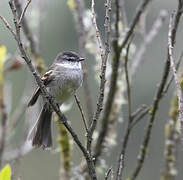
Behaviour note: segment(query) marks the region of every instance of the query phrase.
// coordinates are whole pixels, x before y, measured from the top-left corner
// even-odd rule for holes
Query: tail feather
[[[47,105],[48,104],[45,104],[41,112],[37,122],[36,121],[36,125],[34,126],[31,135],[32,133],[32,145],[38,147],[48,148],[52,146],[52,142],[51,129],[51,122],[52,110],[51,112]]]
[[[28,104],[28,108],[30,106],[33,106],[36,102],[41,92],[40,88],[37,88],[30,100]]]

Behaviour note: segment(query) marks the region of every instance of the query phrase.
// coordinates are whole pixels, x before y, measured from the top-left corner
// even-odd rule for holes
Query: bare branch
[[[174,77],[172,74],[172,76],[164,89],[164,90],[163,94],[166,94],[172,82],[173,82]],[[176,70],[178,71],[179,68],[183,57],[183,51],[182,51],[178,61],[176,65]]]
[[[0,16],[0,18],[5,25],[12,34],[16,40],[16,35],[13,29],[12,28],[9,24],[7,20],[2,16]]]
[[[179,81],[175,65],[173,57],[173,43],[172,45],[173,41],[172,39],[173,37],[173,26],[175,18],[174,15],[176,14],[172,14],[170,18],[169,28],[168,37],[168,54],[170,61],[171,66],[173,73],[176,86],[177,95],[178,99],[178,110],[179,114],[178,117],[178,121],[182,123],[180,124],[183,125],[183,95],[181,87]]]
[[[112,170],[112,168],[109,168],[106,173],[105,176],[105,180],[109,180],[108,179]]]
[[[34,55],[39,55],[39,52],[36,46],[36,43],[32,34],[28,25],[28,24],[27,20],[25,16],[22,16],[22,18],[21,22],[23,31],[30,44],[31,51],[33,54]],[[15,0],[17,1],[14,1],[16,7],[17,13],[19,17],[19,20],[22,14],[22,9],[21,5],[20,0]]]
[[[131,115],[133,119],[137,117],[140,113],[142,113],[143,110],[147,108],[147,105],[143,104],[135,110],[132,114],[133,115]]]
[[[99,136],[95,147],[95,163],[97,160],[102,151],[102,144],[107,133],[108,129],[108,125],[109,115],[110,115],[114,97],[116,89],[117,80],[119,63],[120,54],[118,50],[118,38],[115,38],[113,41],[114,56],[112,62],[112,72],[110,82],[110,88],[104,108],[103,116],[101,119],[102,125],[101,123],[101,128],[99,132]],[[115,20],[115,37],[118,37],[119,31],[118,33],[119,27],[118,29],[119,17],[119,7],[118,0],[116,0],[115,3],[116,7]],[[102,93],[101,95],[103,96]],[[102,92],[101,90],[100,92]],[[98,107],[100,107],[99,105]],[[105,84],[105,81],[104,82]]]
[[[79,48],[81,55],[81,56],[86,57],[86,49],[85,47],[87,38],[86,35],[85,28],[83,23],[84,19],[84,14],[85,8],[84,1],[82,0],[75,0],[76,6],[75,8],[76,12],[74,15],[78,17],[74,18],[76,19],[76,28],[78,33],[79,39]],[[89,122],[88,124],[90,125],[92,121],[93,115],[93,106],[91,94],[89,86],[88,77],[88,72],[87,63],[85,62],[83,62],[83,86],[85,98],[84,97],[87,109],[88,118]]]
[[[78,99],[77,95],[74,95],[75,99],[76,102],[80,111],[82,118],[85,128],[85,129],[88,134],[88,128],[86,120],[84,114],[83,110],[81,106],[79,98]]]
[[[131,128],[133,128],[140,120],[144,118],[144,116],[148,114],[151,108],[150,107],[146,107],[141,113],[140,115],[135,118],[134,119],[132,123],[131,124]]]
[[[105,24],[104,23],[105,31],[105,50],[102,50],[101,48],[101,55],[102,61],[101,68],[101,72],[100,79],[101,77],[100,86],[100,90],[98,99],[97,104],[97,108],[88,134],[87,148],[88,150],[91,149],[92,137],[94,131],[96,127],[98,119],[99,119],[101,112],[103,108],[104,94],[105,84],[106,80],[105,79],[106,69],[106,65],[108,57],[110,50],[109,52],[109,47],[110,29],[110,20],[111,4],[111,0],[106,0],[105,7],[106,7]],[[96,29],[96,35],[98,36],[98,40],[99,44],[103,42],[101,42],[100,34],[97,35],[97,27],[95,15],[94,9],[92,10],[94,14],[93,19]],[[92,0],[92,8],[94,8],[94,0]]]
[[[139,21],[141,15],[144,11],[147,6],[151,1],[152,0],[143,0],[139,7],[138,8],[138,9],[129,28],[129,30],[128,30],[122,43],[119,50],[121,52],[123,48],[124,48],[128,41],[131,35],[133,34],[134,30],[134,29],[136,25]]]
[[[104,52],[103,48],[102,41],[99,29],[98,28],[96,20],[95,5],[95,0],[92,0],[91,8],[92,14],[93,25],[94,25],[96,32],[96,36],[98,41],[100,52],[102,59],[103,59]]]
[[[164,22],[167,15],[167,12],[164,10],[162,10],[152,26],[151,30],[148,33],[145,37],[144,41],[141,45],[137,51],[137,53],[131,66],[131,76],[133,79],[133,75],[134,76],[136,72],[138,67],[142,64],[143,60],[143,56],[146,51],[147,46],[148,46],[159,32],[159,31],[162,26],[163,22]]]
[[[132,37],[127,47],[127,52],[125,58],[125,63],[124,67],[125,69],[125,73],[127,88],[128,105],[128,124],[127,128],[122,145],[122,146],[118,161],[118,167],[116,175],[116,180],[121,180],[122,176],[122,174],[124,167],[124,160],[126,152],[126,150],[128,142],[131,132],[131,125],[133,121],[132,115],[131,98],[131,90],[129,78],[128,69],[128,58],[129,50],[131,42],[133,39],[133,37]]]
[[[23,19],[26,11],[28,7],[31,2],[31,0],[27,0],[27,2],[24,9],[23,10],[18,22],[19,25],[21,25]]]

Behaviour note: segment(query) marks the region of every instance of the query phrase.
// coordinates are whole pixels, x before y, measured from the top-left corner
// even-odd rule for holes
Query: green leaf
[[[9,164],[8,164],[5,166],[4,167],[0,172],[0,180],[11,180],[11,168]]]

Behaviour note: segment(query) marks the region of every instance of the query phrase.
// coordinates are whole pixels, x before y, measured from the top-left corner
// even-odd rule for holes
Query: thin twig
[[[25,15],[25,13],[28,7],[31,2],[31,0],[27,0],[27,2],[24,9],[23,10],[19,19],[18,23],[20,26]]]
[[[160,101],[163,96],[164,89],[167,81],[170,69],[170,58],[167,51],[167,59],[165,64],[164,69],[163,75],[158,89],[154,99],[153,104],[151,111],[149,122],[144,138],[143,142],[141,146],[140,152],[138,156],[137,164],[131,176],[131,180],[135,180],[137,177],[143,166],[145,158],[147,154],[147,149],[149,144],[151,133],[155,119],[156,115],[159,105]],[[174,23],[172,29],[172,35],[171,42],[173,46],[174,46],[176,35],[180,19],[180,18],[182,14],[182,9],[183,5],[182,0],[179,0],[178,6],[175,17]]]
[[[147,105],[143,104],[135,110],[131,115],[133,119],[137,117],[143,110],[147,108]]]
[[[133,34],[135,27],[139,21],[141,15],[144,11],[147,6],[152,0],[143,0],[139,7],[138,8],[138,9],[133,19],[128,31],[127,32],[123,41],[119,49],[120,53],[121,52],[123,48],[124,48],[132,34]]]
[[[91,8],[92,14],[92,18],[93,24],[95,28],[96,32],[96,36],[98,41],[100,52],[102,58],[103,60],[104,52],[102,42],[102,41],[99,29],[98,28],[96,20],[95,5],[95,0],[92,0]]]
[[[143,62],[143,56],[146,51],[148,45],[149,45],[159,32],[159,31],[162,26],[164,21],[165,21],[167,14],[168,13],[164,10],[161,10],[157,18],[154,22],[154,24],[153,24],[151,29],[146,36],[145,35],[144,41],[141,45],[137,51],[137,53],[131,66],[131,77],[133,78],[136,73],[138,68]]]
[[[12,34],[16,40],[16,35],[13,29],[12,28],[9,24],[7,20],[2,16],[0,16],[0,18],[5,25]]]
[[[175,14],[173,13],[170,18],[169,28],[168,37],[168,53],[170,61],[171,66],[173,73],[176,86],[177,95],[178,99],[178,122],[182,123],[181,124],[181,126],[183,126],[183,95],[181,87],[179,81],[176,69],[175,64],[173,57],[173,47],[174,47],[172,43],[173,43],[173,39],[172,41],[173,35],[173,31],[172,31],[175,18],[174,16]],[[182,127],[180,128],[182,129]]]
[[[172,74],[172,76],[164,89],[163,95],[164,94],[166,94],[172,82],[173,82],[174,77]],[[177,72],[179,68],[183,57],[183,51],[182,51],[178,61],[176,65],[176,70]]]
[[[112,167],[108,169],[105,175],[105,180],[108,180],[109,176],[112,171]]]
[[[117,38],[119,34],[119,5],[118,0],[116,0],[115,3],[116,7],[115,20],[115,37],[113,41],[113,45],[114,55],[112,62],[112,72],[110,82],[110,88],[109,92],[107,96],[106,102],[104,108],[103,116],[101,119],[101,128],[99,132],[99,136],[96,143],[95,150],[95,155],[94,153],[95,158],[95,162],[97,162],[98,158],[100,155],[102,151],[102,145],[103,143],[108,130],[108,126],[109,116],[111,112],[113,102],[116,90],[117,81],[118,75],[119,62],[120,54],[118,50],[118,38]]]
[[[81,56],[86,57],[86,49],[85,47],[87,38],[86,35],[85,28],[83,22],[85,8],[84,1],[82,0],[75,0],[76,6],[76,13],[74,13],[78,16],[74,19],[76,19],[76,28],[78,33],[79,39],[79,48],[81,55]],[[85,99],[85,103],[86,103],[89,125],[91,124],[93,116],[93,104],[92,100],[91,93],[88,80],[88,72],[87,63],[85,62],[83,62],[83,87]]]
[[[148,114],[151,108],[150,107],[146,107],[141,113],[138,117],[137,115],[136,118],[134,118],[133,122],[131,124],[131,130],[142,118],[143,120],[144,116]]]
[[[108,59],[108,57],[110,50],[109,44],[110,32],[110,20],[111,4],[111,0],[106,0],[105,7],[106,7],[105,22],[104,26],[105,28],[105,48],[103,51],[101,44],[102,43],[101,40],[100,34],[97,27],[95,14],[94,7],[94,0],[92,0],[93,23],[94,23],[96,30],[96,36],[98,36],[98,41],[101,51],[101,57],[102,61],[101,68],[101,72],[100,79],[101,77],[100,86],[99,96],[97,102],[97,108],[91,125],[89,131],[87,145],[87,149],[90,150],[91,148],[92,139],[93,133],[96,127],[98,119],[99,119],[101,112],[103,110],[104,92],[106,79],[105,81],[106,68],[106,64]]]
[[[131,131],[131,125],[133,121],[132,115],[131,98],[131,90],[129,78],[128,67],[128,57],[130,45],[133,39],[133,37],[132,37],[128,45],[126,50],[127,52],[125,58],[125,62],[124,66],[125,70],[125,74],[127,87],[127,91],[128,107],[128,124],[127,128],[122,145],[122,146],[118,161],[118,167],[116,175],[116,180],[121,180],[124,167],[124,160],[126,152],[126,150],[130,135]]]
[[[81,106],[79,98],[78,99],[77,95],[74,95],[75,99],[76,102],[80,111],[82,118],[85,128],[85,129],[88,134],[88,128],[86,120],[84,114],[83,110]]]
[[[34,39],[33,34],[32,34],[30,29],[28,25],[28,22],[25,16],[22,16],[22,18],[21,22],[23,31],[30,44],[30,47],[31,51],[35,57],[36,56],[40,54],[39,53],[38,49],[36,45],[36,43]],[[14,1],[16,8],[19,18],[19,20],[22,14],[22,9],[21,5],[20,0],[15,0],[17,1]]]
[[[133,120],[132,115],[131,98],[131,89],[129,77],[128,68],[128,57],[130,45],[133,39],[133,37],[132,37],[128,45],[126,50],[127,52],[125,58],[124,69],[125,67],[125,74],[127,87],[127,91],[128,107],[128,117],[130,124]]]

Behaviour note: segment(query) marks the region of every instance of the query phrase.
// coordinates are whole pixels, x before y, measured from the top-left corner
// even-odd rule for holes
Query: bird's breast
[[[65,73],[62,72],[55,77],[53,83],[50,84],[49,89],[50,94],[55,98],[58,103],[62,103],[68,99],[73,95],[74,95],[75,91],[80,87],[82,83],[83,77],[82,71],[80,69],[76,70],[78,69],[70,71],[63,72]]]

